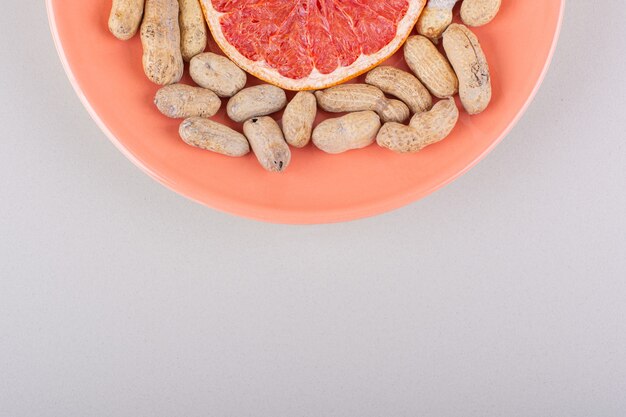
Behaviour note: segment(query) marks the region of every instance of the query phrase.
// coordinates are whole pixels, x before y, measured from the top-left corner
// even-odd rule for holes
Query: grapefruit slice
[[[305,90],[320,89],[341,83],[355,77],[377,65],[393,54],[405,41],[415,24],[427,0],[201,0],[209,27],[216,42],[227,56],[247,72],[265,81],[289,90]]]

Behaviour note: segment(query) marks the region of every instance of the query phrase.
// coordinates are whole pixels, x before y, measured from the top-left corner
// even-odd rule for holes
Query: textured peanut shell
[[[430,111],[414,115],[410,122],[409,126],[393,122],[385,124],[378,133],[376,140],[380,146],[399,153],[410,153],[417,152],[429,145],[439,142],[449,135],[455,126],[459,117],[459,113],[453,98],[437,102]]]
[[[166,85],[176,83],[182,78],[184,66],[180,48],[179,8],[177,0],[146,0],[143,21],[141,28],[141,38],[143,49],[143,65],[145,73],[152,82],[159,85]]]
[[[330,112],[349,112],[374,111],[378,113],[380,117],[384,122],[391,121],[405,121],[410,115],[408,107],[402,102],[395,100],[388,100],[380,88],[367,84],[343,84],[324,90],[315,93],[319,106],[324,110]]]
[[[144,10],[144,0],[113,0],[108,24],[110,32],[117,38],[121,40],[129,40],[135,35],[138,30],[141,23]]]
[[[242,122],[255,117],[265,116],[277,112],[285,107],[287,100],[284,90],[275,86],[268,84],[263,84],[243,89],[230,99],[227,105],[227,114],[233,121]]]
[[[363,111],[348,114],[338,118],[327,119],[319,124],[314,130],[312,136],[312,141],[316,147],[325,152],[333,154],[343,153],[349,150],[364,148],[372,144],[381,125],[379,116],[374,111]]]
[[[453,18],[452,10],[458,0],[429,0],[424,9],[418,21],[416,26],[418,34],[428,37],[434,41],[441,37],[441,35],[451,23]]]
[[[202,10],[200,5],[199,0],[179,0],[180,10],[179,17],[179,21],[181,32],[181,51],[184,61],[189,62],[195,56],[203,52],[207,44],[207,31]]]
[[[404,46],[404,54],[406,62],[416,76],[433,95],[439,98],[446,98],[455,95],[458,91],[458,79],[453,69],[447,59],[440,53],[432,42],[424,36],[416,35],[408,38]]]
[[[195,83],[202,87],[212,90],[220,97],[231,97],[244,88],[247,81],[246,73],[242,70],[228,58],[211,52],[205,52],[197,55],[191,59],[189,71],[191,76]]]
[[[501,4],[501,0],[464,0],[461,7],[460,13],[463,23],[469,26],[476,27],[484,25],[493,20],[499,11]]]
[[[413,75],[407,72],[391,66],[379,66],[368,73],[365,80],[366,83],[379,88],[385,93],[395,96],[404,102],[413,113],[418,113],[428,110],[432,107],[432,98],[429,92],[419,80]]]
[[[310,142],[313,126],[317,112],[317,102],[313,93],[304,91],[298,92],[284,110],[282,121],[282,126],[285,139],[289,145],[300,148],[305,146]]]
[[[409,107],[403,102],[399,100],[393,99],[386,99],[385,101],[381,102],[377,110],[381,120],[384,122],[392,121],[397,122],[403,122],[409,119],[411,113]]]
[[[475,35],[464,25],[452,24],[443,34],[443,46],[450,62],[459,80],[459,95],[464,108],[470,114],[478,114],[485,110],[490,102],[492,93],[489,67],[483,51]]]
[[[237,157],[245,155],[250,152],[250,148],[247,139],[240,133],[224,125],[206,118],[194,117],[185,120],[180,124],[179,133],[184,142],[192,146],[233,157]]]
[[[283,172],[288,166],[291,159],[291,153],[289,147],[277,122],[272,117],[255,117],[245,122],[243,128],[245,134],[256,157],[263,168],[271,172]]]
[[[453,98],[448,99],[440,101],[428,112],[417,114],[412,118],[409,125],[418,132],[421,148],[425,147],[438,142],[442,140],[448,136],[457,124],[459,117],[459,111]]]
[[[221,101],[217,95],[211,91],[203,88],[190,86],[182,84],[173,84],[160,88],[155,97],[154,102],[161,113],[168,117],[173,118],[210,117],[216,114],[221,106]]]

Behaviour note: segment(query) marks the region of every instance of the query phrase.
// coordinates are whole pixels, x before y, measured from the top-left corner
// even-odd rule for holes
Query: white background
[[[170,192],[143,174],[121,155],[92,122],[67,82],[49,35],[43,2],[17,1],[0,15],[0,128],[0,417],[72,416],[401,417],[430,416],[619,417],[626,415],[626,116],[626,9],[622,0],[570,0],[567,7],[563,32],[553,65],[534,103],[512,133],[476,168],[451,185],[408,207],[375,218],[343,224],[307,227],[279,226],[240,219],[202,207]]]

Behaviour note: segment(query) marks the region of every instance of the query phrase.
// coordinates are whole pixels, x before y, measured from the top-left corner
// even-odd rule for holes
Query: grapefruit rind
[[[374,68],[395,53],[405,42],[411,33],[426,3],[426,0],[409,0],[409,7],[403,19],[398,23],[395,38],[376,53],[369,55],[361,54],[357,60],[348,66],[340,67],[328,74],[322,74],[315,68],[307,77],[296,79],[286,77],[270,66],[264,61],[253,61],[244,56],[225,39],[220,23],[220,18],[223,14],[214,8],[211,0],[200,0],[208,26],[215,41],[223,52],[227,56],[240,67],[250,74],[262,80],[287,90],[298,91],[323,89],[346,82]]]

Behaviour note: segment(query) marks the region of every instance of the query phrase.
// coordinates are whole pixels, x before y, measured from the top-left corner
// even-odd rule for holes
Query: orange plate
[[[107,30],[110,1],[92,0],[47,0],[49,19],[57,47],[67,73],[77,93],[93,118],[112,141],[128,158],[162,184],[194,200],[220,210],[251,218],[280,223],[323,223],[345,221],[374,215],[399,207],[423,197],[460,176],[487,154],[510,130],[533,98],[545,74],[554,50],[563,14],[564,0],[526,1],[505,1],[497,18],[487,26],[475,30],[489,60],[493,81],[493,102],[483,114],[471,117],[462,112],[459,124],[449,138],[416,154],[398,155],[375,146],[338,155],[327,155],[311,146],[301,150],[293,150],[292,163],[284,174],[273,174],[263,171],[252,155],[237,160],[190,147],[177,138],[179,121],[163,117],[151,103],[157,88],[144,77],[141,64],[141,47],[138,37],[128,42],[117,41]],[[406,69],[400,52],[387,62]],[[227,121],[223,110],[215,119]],[[321,113],[318,119],[329,117]]]

